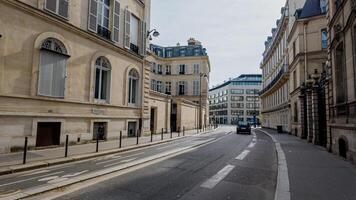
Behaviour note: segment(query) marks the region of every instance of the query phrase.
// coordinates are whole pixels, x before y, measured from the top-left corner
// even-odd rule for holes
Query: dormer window
[[[69,0],[46,0],[45,3],[45,9],[57,15],[66,19],[68,19],[68,12],[69,4]]]

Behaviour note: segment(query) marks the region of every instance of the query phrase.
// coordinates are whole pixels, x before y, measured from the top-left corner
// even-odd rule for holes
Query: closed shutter
[[[177,65],[177,69],[176,74],[180,74],[180,65]]]
[[[125,11],[125,23],[124,44],[125,48],[131,49],[130,48],[130,29],[131,23],[130,25],[131,21],[131,13],[127,8]]]
[[[112,32],[113,32],[112,36],[112,40],[115,42],[119,42],[119,34],[120,18],[120,2],[117,0],[114,1],[113,18],[113,25]]]
[[[52,59],[53,61],[54,54],[48,51],[41,51],[40,58],[39,74],[38,87],[38,94],[41,95],[49,96],[51,95],[52,85],[53,64]]]
[[[66,72],[66,57],[60,55],[56,55],[55,58],[55,63],[53,64],[52,89],[52,95],[50,96],[59,97],[64,97],[65,82]]]
[[[46,9],[51,11],[55,13],[56,13],[57,1],[55,0],[46,0],[45,3],[45,7]]]
[[[176,95],[179,96],[179,82],[176,82]]]
[[[139,43],[139,54],[143,56],[145,55],[145,45],[146,29],[146,23],[144,21],[140,21],[140,28]]]
[[[58,15],[59,15],[65,18],[68,18],[68,14],[69,4],[68,0],[57,0],[59,1],[58,4]]]
[[[40,61],[39,74],[38,92],[40,95],[56,97],[64,97],[65,88],[66,68],[66,63],[67,57],[47,51],[41,51]]]
[[[188,95],[188,90],[189,92],[188,87],[188,83],[186,80],[184,83],[184,95]]]
[[[161,89],[161,93],[166,93],[166,85],[163,81],[162,83]]]
[[[89,10],[88,23],[88,30],[92,31],[96,33],[97,33],[97,12],[98,12],[97,10],[98,4],[97,0],[90,0]]]

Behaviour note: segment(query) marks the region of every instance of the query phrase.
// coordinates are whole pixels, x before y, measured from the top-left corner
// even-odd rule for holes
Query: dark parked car
[[[247,122],[239,121],[237,126],[236,133],[238,134],[242,133],[251,134],[251,127],[249,123]]]

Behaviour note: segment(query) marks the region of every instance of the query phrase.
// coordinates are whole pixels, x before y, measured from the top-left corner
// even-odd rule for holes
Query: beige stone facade
[[[263,56],[263,60],[260,67],[261,67],[263,76],[262,85],[262,90],[260,93],[262,108],[261,112],[262,116],[262,125],[263,127],[276,129],[278,125],[282,127],[283,131],[287,132],[291,132],[290,121],[290,107],[289,84],[288,62],[287,47],[288,27],[289,17],[288,12],[289,14],[288,5],[287,7],[282,8],[281,19],[277,20],[277,28],[272,29],[272,36],[268,38],[265,44],[266,48]]]
[[[0,152],[8,152],[23,145],[24,137],[29,137],[29,146],[45,146],[58,145],[64,142],[64,137],[68,135],[71,142],[81,143],[99,136],[103,139],[117,139],[121,130],[125,136],[136,135],[141,128],[143,108],[143,88],[145,39],[146,35],[143,25],[149,15],[149,1],[129,0],[113,1],[109,1],[111,5],[103,5],[109,13],[108,19],[90,21],[89,17],[96,18],[100,16],[89,12],[99,8],[94,5],[89,5],[89,0],[68,1],[68,5],[63,4],[65,9],[59,9],[57,5],[49,3],[54,1],[37,0],[25,1],[4,0],[0,2],[0,23],[1,27],[0,52]],[[138,29],[125,30],[124,25],[129,24],[127,19],[131,17],[131,23],[137,23]],[[129,89],[133,81],[136,87]]]
[[[304,122],[304,118],[308,115],[303,115],[304,111],[302,108],[308,109],[307,100],[306,101],[308,89],[305,87],[309,84],[313,84],[312,76],[319,75],[325,70],[325,66],[327,59],[327,22],[326,22],[325,14],[297,19],[294,23],[288,38],[290,83],[291,113],[291,132],[295,135],[304,138],[308,138],[308,123],[303,124]]]
[[[208,105],[208,93],[210,70],[211,72],[209,58],[199,42],[192,38],[188,42],[188,46],[162,47],[155,45],[151,45],[150,52],[148,53],[146,71],[146,81],[150,85],[145,85],[146,91],[149,87],[150,92],[145,91],[149,100],[147,105],[148,111],[145,116],[149,119],[150,128],[151,132],[160,132],[163,128],[166,132],[183,130],[183,126],[187,130],[206,127],[208,120]],[[164,107],[169,104],[163,104],[163,102],[170,102],[169,108]],[[163,115],[167,117],[165,121],[159,120],[163,118]],[[152,95],[161,97],[161,99],[154,98]],[[161,105],[156,105],[160,102]]]
[[[328,135],[331,141],[330,148],[331,151],[356,163],[356,89],[356,22],[355,18],[356,10],[356,0],[329,0],[328,20],[329,42],[329,63],[330,69],[329,73],[331,78],[330,85],[330,89],[328,93],[330,108],[330,119],[328,123]]]

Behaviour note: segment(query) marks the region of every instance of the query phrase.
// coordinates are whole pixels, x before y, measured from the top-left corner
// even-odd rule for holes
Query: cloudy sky
[[[243,73],[260,73],[259,65],[264,48],[264,42],[267,36],[270,35],[271,28],[275,26],[276,19],[280,17],[280,13],[281,7],[285,5],[285,0],[260,0],[256,1],[248,0],[164,0],[152,0],[151,28],[155,28],[162,34],[151,42],[164,46],[171,45],[175,45],[179,42],[181,45],[185,45],[188,38],[193,37],[201,41],[206,48],[209,56],[212,68],[211,79],[211,85],[219,84],[231,77],[235,77]]]

